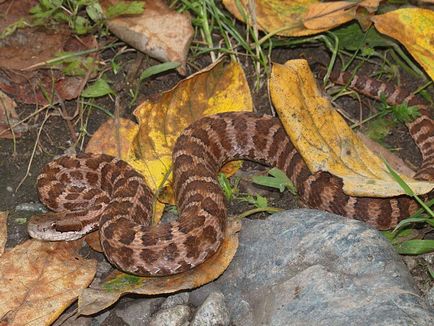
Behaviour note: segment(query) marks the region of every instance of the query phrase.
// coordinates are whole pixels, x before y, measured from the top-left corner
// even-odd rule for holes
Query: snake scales
[[[59,212],[52,215],[33,218],[28,225],[29,234],[33,237],[46,240],[73,240],[99,227],[102,248],[109,261],[123,271],[139,275],[167,275],[186,271],[200,264],[217,251],[223,239],[227,214],[223,194],[216,179],[219,169],[225,162],[235,159],[248,159],[279,168],[286,172],[297,188],[301,202],[307,206],[362,220],[380,229],[386,229],[395,225],[403,218],[415,212],[419,206],[410,198],[406,196],[387,198],[359,198],[348,196],[342,191],[342,180],[326,172],[311,173],[286,134],[279,120],[270,116],[245,113],[226,113],[203,118],[189,126],[177,140],[173,153],[174,188],[180,217],[174,222],[150,226],[152,194],[139,174],[123,161],[106,155],[83,154],[61,157],[49,163],[38,178],[37,184],[40,198],[51,210]],[[407,126],[422,153],[423,163],[416,177],[431,180],[434,173],[433,121],[425,113]]]

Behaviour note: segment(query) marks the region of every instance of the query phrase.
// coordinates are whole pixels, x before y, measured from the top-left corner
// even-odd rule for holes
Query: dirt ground
[[[9,230],[9,240],[6,246],[11,247],[29,238],[26,232],[25,220],[36,212],[17,210],[18,205],[38,202],[35,186],[35,180],[43,165],[52,160],[55,156],[71,150],[71,136],[66,121],[54,111],[45,125],[37,142],[37,135],[39,127],[43,119],[43,114],[39,114],[29,123],[34,126],[30,131],[15,141],[0,139],[0,211],[10,211],[8,224]],[[127,105],[130,98],[128,93],[131,83],[140,71],[157,62],[147,58],[141,54],[128,53],[121,57],[122,73],[109,77],[115,87],[121,102],[121,106],[124,110],[123,117],[133,119],[132,112],[134,108]],[[323,47],[314,46],[295,50],[285,49],[276,49],[273,53],[272,61],[281,63],[294,58],[306,58],[316,73],[318,64],[327,64],[329,60],[329,53]],[[405,127],[399,127],[394,130],[387,140],[392,147],[399,148],[398,155],[415,166],[420,163],[420,156]],[[182,79],[177,73],[173,72],[147,79],[141,87],[138,103],[148,98],[155,96],[171,88]],[[253,95],[255,110],[262,113],[271,113],[266,81],[262,79],[262,86],[258,89],[254,88],[255,76],[254,68],[250,61],[242,62]],[[240,189],[251,193],[256,191],[269,198],[270,205],[283,208],[291,208],[296,206],[296,202],[288,192],[282,193],[254,186],[242,180]],[[418,268],[422,265],[417,259],[413,261],[415,276],[420,286],[424,291],[433,285],[426,272],[426,268]],[[91,113],[87,129],[90,135],[106,120],[107,116],[96,110]],[[358,117],[360,108],[359,103],[349,98],[343,98],[337,103],[351,115]],[[235,214],[245,210],[249,207],[244,203],[230,203],[230,214]],[[403,74],[402,86],[411,89],[416,89],[417,85],[412,77]],[[22,118],[28,115],[36,108],[29,105],[19,105],[17,111]],[[264,168],[252,163],[246,163],[243,169],[244,173],[253,173]],[[113,113],[114,104],[109,98],[103,98],[98,101],[99,105],[110,108]],[[210,63],[208,56],[195,60],[195,66],[204,67]],[[364,98],[363,102],[365,109],[374,105],[372,101]],[[75,108],[75,102],[71,101],[65,105],[72,112]],[[362,73],[367,73],[376,67],[366,65]],[[75,148],[76,152],[83,149]],[[363,114],[368,114],[368,108]]]

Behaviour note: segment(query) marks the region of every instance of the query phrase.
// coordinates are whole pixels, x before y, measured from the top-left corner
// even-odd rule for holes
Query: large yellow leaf
[[[371,18],[376,28],[382,33],[396,39],[403,44],[416,60],[425,70],[430,77],[434,80],[434,11],[426,9],[416,8],[404,8]]]
[[[323,3],[318,0],[262,0],[250,1],[255,4],[255,9],[249,7],[250,0],[240,0],[242,11],[237,5],[238,0],[223,0],[225,7],[238,19],[247,23],[246,20],[253,16],[252,12],[256,13],[256,21],[258,28],[268,33],[286,36],[303,36],[317,34],[328,30],[354,19],[358,17],[360,8],[364,8],[370,13],[376,10],[379,0],[368,0],[356,2],[344,1],[336,1]]]
[[[0,260],[0,323],[4,322],[8,325],[44,325],[51,324],[70,304],[76,300],[80,292],[90,284],[96,272],[96,261],[82,258],[77,254],[82,242],[45,242],[34,240],[29,240],[4,253]]]
[[[321,93],[317,87],[315,80],[305,60],[291,60],[282,65],[274,63],[270,83],[270,92],[273,103],[284,125],[287,132],[297,149],[303,157],[312,172],[321,171],[327,171],[342,178],[344,182],[344,190],[347,194],[359,196],[387,197],[402,194],[403,190],[393,179],[389,174],[382,160],[371,152],[351,130],[340,115],[335,111],[331,104]],[[413,190],[419,194],[426,193],[434,188],[434,183],[416,181],[409,178],[403,177]]]
[[[118,272],[111,274],[98,288],[86,289],[82,292],[79,298],[79,313],[86,315],[94,314],[108,307],[114,303],[122,296],[129,293],[152,295],[177,292],[182,290],[196,288],[212,281],[221,275],[226,269],[232,260],[238,247],[238,232],[240,229],[240,225],[239,221],[229,221],[226,231],[225,238],[218,252],[202,264],[189,271],[175,275],[159,277],[140,277]]]
[[[162,183],[170,169],[171,163],[172,150],[176,140],[180,134],[188,125],[204,116],[227,111],[252,111],[252,101],[249,88],[243,70],[239,64],[232,62],[228,64],[220,62],[195,74],[184,80],[171,90],[161,94],[158,99],[143,102],[134,112],[139,122],[139,130],[133,142],[127,161],[143,175],[151,189],[155,191],[161,187]]]

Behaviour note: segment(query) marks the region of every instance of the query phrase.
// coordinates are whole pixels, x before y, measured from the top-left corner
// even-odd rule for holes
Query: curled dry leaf
[[[7,220],[8,212],[0,212],[0,258],[4,252],[5,246],[7,239]]]
[[[221,112],[232,111],[252,111],[252,101],[249,88],[242,68],[236,62],[227,64],[220,62],[197,73],[182,81],[171,90],[162,94],[158,99],[142,103],[134,112],[139,122],[139,130],[133,142],[127,161],[145,176],[147,183],[154,192],[160,188],[170,168],[173,147],[178,136],[188,125],[204,116]]]
[[[376,10],[379,0],[368,0],[355,3],[348,1],[336,1],[323,3],[318,0],[299,0],[295,1],[291,0],[276,1],[272,0],[258,0],[254,1],[244,0],[240,1],[242,12],[240,12],[237,2],[239,0],[223,0],[225,7],[238,19],[247,23],[245,18],[252,16],[249,4],[254,2],[258,28],[268,33],[286,36],[303,36],[317,34],[328,30],[347,22],[357,18],[360,12],[360,8],[364,8],[370,13]]]
[[[426,9],[416,8],[405,8],[389,12],[385,14],[373,17],[371,19],[378,31],[395,39],[402,43],[415,59],[425,70],[430,77],[434,80],[434,44],[433,40],[434,30],[434,11]]]
[[[90,315],[98,312],[108,307],[114,303],[122,296],[129,293],[152,295],[177,292],[182,290],[195,288],[212,281],[221,275],[226,269],[233,258],[238,247],[238,232],[240,229],[240,221],[229,221],[225,238],[218,252],[202,264],[187,272],[174,275],[159,277],[140,277],[122,273],[116,272],[108,277],[98,288],[90,288],[83,290],[79,298],[79,314]]]
[[[142,14],[129,16],[122,16],[111,19],[108,23],[109,29],[117,36],[124,41],[140,51],[163,62],[171,61],[180,63],[182,65],[178,68],[178,72],[184,76],[186,73],[186,60],[190,44],[194,34],[190,16],[186,14],[177,13],[176,11],[171,9],[161,0],[147,0],[144,5],[145,10]],[[107,6],[117,1],[113,0],[106,0],[102,2],[103,6]]]
[[[283,65],[275,64],[272,69],[272,73],[270,81],[270,92],[273,103],[291,140],[306,162],[311,172],[322,171],[327,171],[343,179],[345,193],[356,196],[387,197],[403,194],[403,191],[397,182],[388,173],[383,161],[369,150],[347,125],[344,120],[334,109],[329,101],[323,97],[305,60],[290,60]],[[403,178],[416,193],[421,194],[427,193],[434,187],[433,183],[417,181],[403,176]]]
[[[28,240],[5,253],[0,259],[0,321],[10,325],[44,325],[51,324],[78,296],[80,292],[90,284],[96,272],[96,261],[82,258],[77,254],[82,242],[43,242],[35,240]]]

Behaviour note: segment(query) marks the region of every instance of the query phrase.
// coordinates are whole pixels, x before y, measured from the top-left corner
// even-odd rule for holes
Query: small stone
[[[212,292],[197,310],[195,315],[190,325],[193,326],[217,326],[224,326],[229,325],[230,320],[229,313],[226,307],[224,300],[224,295],[220,292]]]
[[[6,189],[7,191],[12,193],[13,192],[13,188],[11,186],[7,186]]]
[[[160,308],[161,310],[173,307],[177,305],[184,305],[188,303],[189,299],[189,293],[187,292],[183,292],[167,297]]]
[[[172,307],[158,311],[152,318],[150,321],[149,326],[182,326],[186,324],[189,319],[191,314],[191,310],[189,306],[185,305],[177,305]]]
[[[155,298],[153,299],[141,299],[132,301],[128,301],[124,302],[123,307],[117,307],[115,312],[117,316],[121,318],[124,322],[131,326],[135,326],[148,325],[152,314],[157,310],[157,308],[162,302],[161,298]]]
[[[16,211],[23,211],[34,212],[43,213],[47,212],[47,210],[43,204],[39,203],[33,203],[29,202],[31,203],[24,203],[18,204],[15,208]]]

